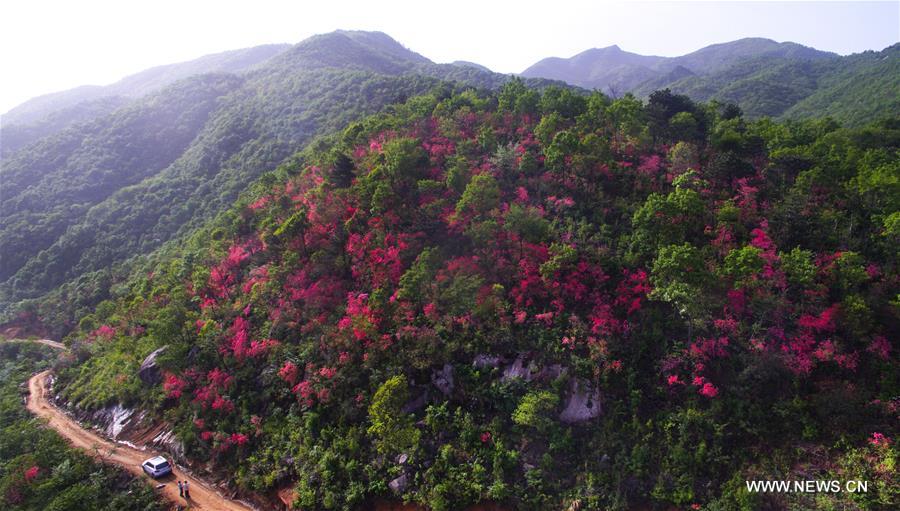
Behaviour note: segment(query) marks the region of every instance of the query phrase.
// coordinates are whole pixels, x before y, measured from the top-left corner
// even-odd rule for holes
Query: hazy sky
[[[687,53],[709,44],[753,36],[792,41],[843,54],[883,48],[900,41],[900,0],[881,2],[679,2],[528,0],[504,2],[494,0],[390,1],[300,0],[258,0],[239,2],[224,0],[9,0],[0,4],[0,113],[36,95],[88,84],[106,84],[151,66],[187,60],[210,53],[274,42],[295,43],[311,35],[341,28],[384,31],[409,48],[437,62],[464,60],[478,62],[500,72],[519,72],[544,56],[570,56],[585,49],[616,44],[631,52],[671,56]]]

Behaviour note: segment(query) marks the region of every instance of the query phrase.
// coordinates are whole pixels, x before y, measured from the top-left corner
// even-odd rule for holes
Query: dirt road
[[[67,349],[65,345],[59,342],[48,339],[35,339],[31,340],[27,339],[9,339],[4,342],[22,342],[20,343],[31,342],[41,344],[57,349],[63,350]]]
[[[49,425],[74,446],[85,451],[92,456],[104,462],[115,464],[138,476],[150,479],[143,473],[140,464],[152,454],[109,441],[90,431],[84,429],[76,422],[48,401],[48,388],[47,381],[50,371],[45,371],[34,376],[28,381],[29,393],[27,404],[28,410],[40,417],[47,419]],[[253,509],[245,504],[228,499],[212,489],[201,480],[186,474],[176,467],[173,474],[156,482],[148,480],[148,484],[165,484],[163,488],[159,490],[166,499],[183,506],[190,504],[189,510],[245,511]],[[189,481],[191,498],[190,503],[178,495],[177,480]]]

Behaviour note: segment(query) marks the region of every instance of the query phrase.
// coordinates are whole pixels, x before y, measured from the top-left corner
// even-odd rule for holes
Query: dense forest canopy
[[[757,509],[774,507],[892,509],[900,503],[896,474],[900,384],[897,369],[900,215],[900,118],[848,130],[830,119],[783,122],[746,119],[735,104],[701,103],[663,89],[642,102],[629,94],[617,99],[553,87],[537,92],[516,79],[497,92],[441,86],[320,140],[258,180],[226,213],[145,264],[116,295],[82,318],[71,339],[77,355],[59,368],[61,394],[76,406],[91,409],[119,402],[146,408],[174,427],[188,454],[229,472],[241,490],[263,493],[291,486],[302,509],[352,509],[378,497],[402,498],[441,511],[491,499],[514,509],[556,509],[576,503],[583,509],[663,508]],[[866,494],[752,494],[743,485],[748,478],[805,479],[862,479],[872,482]],[[144,356],[163,346],[161,384],[147,387],[135,376]],[[385,52],[382,65],[395,66],[396,53]]]

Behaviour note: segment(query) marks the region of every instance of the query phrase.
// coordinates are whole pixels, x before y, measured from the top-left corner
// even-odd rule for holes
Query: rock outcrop
[[[166,350],[168,346],[164,346],[149,354],[142,363],[138,372],[138,377],[145,385],[150,386],[157,385],[161,382],[162,378],[157,362],[158,357]]]
[[[434,370],[432,373],[431,380],[435,387],[445,396],[451,395],[455,387],[454,370],[453,366],[448,363],[443,366],[440,370]]]
[[[601,396],[599,390],[591,388],[590,384],[573,379],[565,402],[565,406],[559,417],[560,421],[571,424],[586,421],[600,416],[602,412],[601,401]]]

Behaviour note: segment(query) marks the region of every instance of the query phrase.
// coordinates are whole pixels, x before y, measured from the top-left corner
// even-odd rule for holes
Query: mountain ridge
[[[669,89],[698,101],[715,101],[736,103],[751,118],[766,116],[788,118],[810,117],[817,110],[829,112],[838,120],[858,126],[881,116],[900,113],[900,105],[891,99],[890,91],[900,86],[900,79],[896,78],[900,68],[894,45],[877,52],[865,52],[844,56],[791,42],[779,42],[764,38],[744,38],[729,42],[713,44],[681,56],[671,57],[647,56],[624,51],[616,45],[586,50],[568,58],[553,57],[541,60],[523,71],[522,76],[552,78],[590,89],[598,89],[615,97],[630,93],[646,99],[654,90]],[[871,78],[855,87],[848,84],[859,74],[865,74]],[[876,58],[865,59],[870,54],[883,55],[887,62],[878,62]],[[804,100],[809,96],[815,107],[804,107]],[[877,95],[857,93],[865,88]],[[880,100],[888,106],[886,110],[878,106]]]
[[[84,85],[62,91],[45,94],[28,100],[12,108],[0,116],[5,124],[27,124],[37,121],[50,110],[58,110],[86,100],[109,96],[139,97],[181,79],[194,75],[213,72],[238,72],[252,67],[288,48],[289,44],[266,44],[252,47],[209,54],[194,59],[168,64],[157,65],[126,76],[108,85]]]

